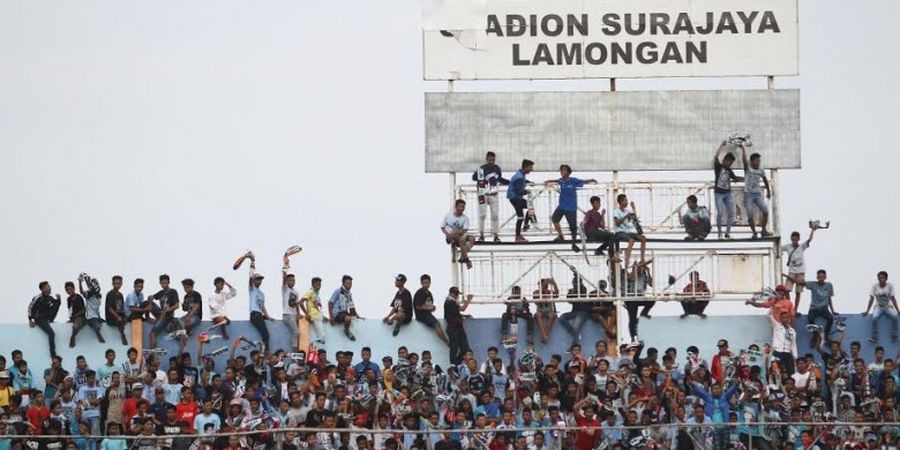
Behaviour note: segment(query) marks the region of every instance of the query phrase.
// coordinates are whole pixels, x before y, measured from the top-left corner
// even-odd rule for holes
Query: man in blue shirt
[[[529,220],[526,216],[526,211],[528,207],[528,203],[526,197],[530,193],[526,188],[528,182],[526,178],[527,174],[533,170],[534,163],[526,158],[522,163],[521,169],[519,170],[511,177],[509,186],[507,190],[507,197],[514,208],[517,216],[515,242],[528,242],[521,233],[528,230],[529,226],[528,224]]]
[[[558,237],[554,240],[557,242],[565,241],[560,224],[563,217],[565,217],[567,221],[573,241],[572,247],[574,251],[579,252],[579,247],[574,243],[577,239],[576,219],[578,210],[577,205],[577,190],[587,184],[593,184],[597,181],[593,179],[583,180],[571,176],[572,170],[569,165],[563,164],[559,168],[561,177],[557,180],[544,182],[546,186],[557,185],[559,190],[559,203],[552,215],[551,220],[556,230]]]
[[[834,320],[834,310],[832,301],[834,293],[833,286],[830,282],[825,281],[827,276],[826,271],[821,269],[817,271],[816,281],[811,283],[797,282],[803,285],[811,292],[811,301],[807,319],[809,324],[815,324],[818,318],[825,318],[824,340],[829,338]],[[812,338],[815,340],[818,336],[816,335]]]
[[[252,252],[248,252],[246,257],[250,259],[249,278],[248,284],[249,292],[249,300],[250,322],[258,331],[267,351],[269,351],[269,334],[265,320],[274,320],[268,313],[265,304],[265,295],[260,289],[264,276],[256,272],[255,267],[255,257]]]

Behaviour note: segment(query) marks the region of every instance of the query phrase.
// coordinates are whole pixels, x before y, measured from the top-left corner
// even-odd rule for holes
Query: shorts
[[[438,321],[433,314],[429,313],[421,314],[416,316],[416,320],[423,323],[430,328],[434,328],[438,325]]]
[[[639,235],[639,234],[635,233],[617,232],[615,234],[615,238],[618,240],[622,241],[626,241],[632,239],[638,239]]]
[[[348,314],[347,312],[340,312],[334,315],[334,320],[335,324],[339,324],[343,323]]]
[[[805,273],[798,273],[800,274],[792,273],[787,274],[792,278],[797,281],[796,285],[791,279],[786,279],[784,284],[789,292],[793,287],[796,293],[802,293],[804,289],[804,285],[799,283],[805,283]]]
[[[564,211],[557,207],[552,214],[551,219],[552,223],[560,223],[563,217],[565,217],[570,227],[574,227],[576,222],[577,216],[577,211]]]
[[[536,313],[549,314],[556,314],[555,304],[551,302],[540,302],[542,303],[537,303],[536,308]]]

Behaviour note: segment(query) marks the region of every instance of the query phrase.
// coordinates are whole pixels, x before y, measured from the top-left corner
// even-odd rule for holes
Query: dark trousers
[[[772,352],[772,355],[779,360],[779,363],[782,369],[782,373],[785,373],[791,375],[795,372],[794,358],[792,354],[788,352]]]
[[[834,320],[834,318],[827,307],[821,308],[809,308],[807,319],[809,324],[815,324],[817,318],[825,318],[825,326],[824,326],[826,345],[829,338]]]
[[[462,363],[463,355],[469,348],[467,337],[465,330],[462,326],[456,326],[448,324],[447,331],[449,343],[449,354],[450,364],[455,365]]]
[[[264,317],[261,312],[256,311],[252,311],[250,317],[250,321],[252,325],[256,328],[259,333],[262,340],[265,346],[266,351],[269,351],[269,332],[267,328],[266,321]]]
[[[681,303],[684,313],[688,315],[698,315],[703,314],[704,310],[708,306],[709,302],[708,300],[704,301],[690,300],[692,301],[682,301]]]
[[[638,335],[639,314],[638,313],[641,307],[644,307],[640,314],[648,314],[651,309],[655,305],[655,301],[629,301],[625,304],[628,315],[628,327],[630,336],[633,341]]]
[[[528,218],[526,213],[527,207],[527,202],[523,197],[518,199],[510,199],[510,202],[514,208],[517,217],[516,226],[516,236],[521,235],[523,224],[526,226],[528,225]]]
[[[520,318],[525,320],[527,324],[527,342],[530,346],[534,344],[534,320],[532,314],[528,313],[511,314],[504,312],[501,317],[501,335],[505,337],[509,332],[510,324],[513,318],[519,319]]]
[[[39,328],[47,335],[49,342],[49,348],[51,356],[56,356],[55,333],[50,324],[49,320],[35,320],[35,325]]]
[[[616,240],[615,238],[615,234],[605,230],[598,229],[585,233],[586,240],[589,242],[601,242],[600,247],[596,250],[595,254],[600,254],[607,250],[609,251],[609,256],[612,257],[615,247]]]

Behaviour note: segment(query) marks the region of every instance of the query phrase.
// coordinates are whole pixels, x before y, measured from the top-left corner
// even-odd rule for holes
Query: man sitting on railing
[[[701,281],[699,272],[693,271],[690,275],[690,283],[683,288],[683,293],[692,296],[682,302],[683,314],[679,317],[683,319],[690,315],[699,315],[702,319],[708,316],[703,312],[709,303],[709,300],[697,300],[697,297],[705,298],[709,298],[711,293],[705,281]]]
[[[595,255],[600,255],[608,248],[610,253],[610,257],[612,257],[615,238],[614,234],[606,229],[605,218],[606,211],[601,209],[601,198],[593,195],[590,199],[591,209],[585,213],[581,226],[588,242],[600,242],[601,244],[594,252]]]
[[[687,197],[686,203],[688,210],[682,217],[682,222],[685,228],[687,235],[684,240],[704,240],[711,231],[711,222],[708,209],[704,206],[699,206],[697,197],[694,194]]]
[[[446,242],[452,246],[454,245],[459,249],[460,255],[458,262],[466,264],[467,268],[471,268],[472,264],[468,256],[469,251],[471,250],[475,243],[474,237],[468,235],[469,221],[468,217],[464,214],[466,203],[463,199],[456,199],[454,207],[454,211],[445,216],[441,226],[441,230],[445,237]]]

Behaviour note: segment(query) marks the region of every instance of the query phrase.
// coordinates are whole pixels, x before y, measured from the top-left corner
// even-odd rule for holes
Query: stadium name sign
[[[661,0],[639,1],[605,0],[588,2],[565,0],[543,2],[506,0],[436,0],[425,12],[424,51],[425,79],[500,79],[776,75],[794,75],[798,73],[797,0],[707,0],[677,1]]]

